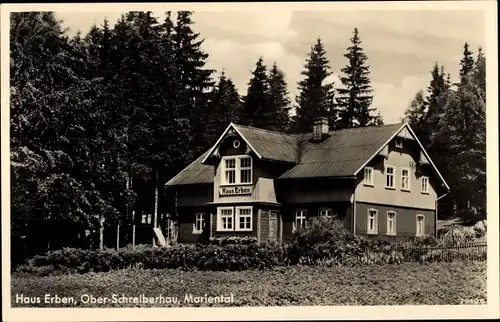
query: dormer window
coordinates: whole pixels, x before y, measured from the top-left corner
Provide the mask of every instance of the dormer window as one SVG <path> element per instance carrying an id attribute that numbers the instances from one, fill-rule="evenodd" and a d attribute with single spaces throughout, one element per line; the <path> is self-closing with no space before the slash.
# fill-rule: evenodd
<path id="1" fill-rule="evenodd" d="M 403 148 L 403 139 L 399 137 L 396 137 L 395 140 L 395 147 L 398 148 Z"/>
<path id="2" fill-rule="evenodd" d="M 222 160 L 223 171 L 222 172 L 222 184 L 226 185 L 241 184 L 252 184 L 252 157 L 245 155 L 241 156 L 233 156 L 223 157 Z"/>

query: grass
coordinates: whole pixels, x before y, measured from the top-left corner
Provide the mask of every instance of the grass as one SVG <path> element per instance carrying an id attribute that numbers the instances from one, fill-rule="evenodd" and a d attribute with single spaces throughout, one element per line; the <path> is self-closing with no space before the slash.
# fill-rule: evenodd
<path id="1" fill-rule="evenodd" d="M 238 272 L 185 272 L 178 270 L 151 270 L 129 269 L 104 273 L 39 277 L 14 273 L 12 277 L 12 307 L 69 307 L 152 307 L 152 304 L 131 304 L 106 303 L 83 304 L 80 297 L 85 294 L 100 298 L 107 297 L 111 299 L 113 294 L 137 297 L 143 294 L 148 297 L 178 297 L 180 304 L 159 303 L 154 306 L 272 306 L 295 305 L 445 305 L 460 304 L 461 300 L 486 301 L 486 262 L 452 262 L 427 264 L 407 263 L 399 265 L 383 265 L 348 267 L 300 266 L 282 267 L 262 271 L 254 270 Z M 183 303 L 186 294 L 197 296 L 229 296 L 233 293 L 234 303 Z M 44 294 L 72 297 L 77 301 L 73 304 L 44 304 Z M 41 304 L 15 304 L 16 295 L 22 294 L 26 297 L 41 297 Z"/>

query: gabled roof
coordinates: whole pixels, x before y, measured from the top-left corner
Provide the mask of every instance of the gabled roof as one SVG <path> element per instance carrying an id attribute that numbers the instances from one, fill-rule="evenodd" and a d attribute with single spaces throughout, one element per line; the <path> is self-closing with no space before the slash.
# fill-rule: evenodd
<path id="1" fill-rule="evenodd" d="M 194 184 L 213 183 L 214 179 L 214 171 L 213 166 L 205 165 L 201 163 L 204 158 L 208 155 L 209 151 L 207 151 L 200 156 L 165 184 L 167 186 L 186 185 L 190 184 Z"/>
<path id="2" fill-rule="evenodd" d="M 383 146 L 402 126 L 402 124 L 393 124 L 376 127 L 352 128 L 329 132 L 331 136 L 322 142 L 311 142 L 312 134 L 308 134 L 303 141 L 302 156 L 299 163 L 289 170 L 281 175 L 278 179 L 333 177 L 340 177 L 355 176 L 361 165 L 376 155 L 377 150 Z"/>
<path id="3" fill-rule="evenodd" d="M 215 145 L 192 163 L 180 173 L 168 182 L 167 185 L 178 185 L 213 182 L 214 171 L 213 166 L 203 164 L 215 150 L 227 132 L 232 128 L 237 132 L 259 158 L 290 163 L 293 167 L 276 179 L 319 178 L 334 177 L 354 177 L 399 133 L 406 127 L 418 143 L 427 158 L 447 189 L 449 189 L 446 183 L 426 152 L 416 136 L 407 123 L 402 123 L 379 126 L 345 129 L 330 132 L 328 138 L 320 142 L 312 142 L 312 133 L 298 134 L 288 134 L 235 124 L 231 123 L 221 136 Z"/>
<path id="4" fill-rule="evenodd" d="M 260 159 L 296 163 L 297 149 L 300 136 L 273 131 L 231 123 L 226 129 L 214 146 L 209 151 L 202 161 L 202 163 L 206 163 L 209 157 L 215 150 L 228 131 L 234 129 L 245 142 Z"/>

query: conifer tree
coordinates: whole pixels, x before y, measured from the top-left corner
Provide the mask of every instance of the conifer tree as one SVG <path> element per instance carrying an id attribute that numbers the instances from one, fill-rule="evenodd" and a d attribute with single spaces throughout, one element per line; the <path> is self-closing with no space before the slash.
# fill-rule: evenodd
<path id="1" fill-rule="evenodd" d="M 474 53 L 469 50 L 469 44 L 466 42 L 464 46 L 463 56 L 460 63 L 460 69 L 459 73 L 461 82 L 466 82 L 465 78 L 467 77 L 473 72 L 474 68 L 474 61 L 473 54 Z"/>
<path id="2" fill-rule="evenodd" d="M 486 92 L 486 59 L 481 47 L 479 47 L 477 56 L 474 67 L 473 75 L 474 81 L 477 85 L 478 89 L 478 95 L 480 95 L 482 99 L 486 100 L 485 94 Z"/>
<path id="3" fill-rule="evenodd" d="M 368 58 L 361 46 L 362 42 L 360 39 L 357 28 L 355 28 L 351 42 L 351 46 L 347 48 L 347 53 L 343 55 L 348 59 L 348 63 L 346 67 L 341 70 L 346 75 L 341 78 L 342 84 L 342 88 L 338 88 L 337 102 L 337 106 L 339 110 L 341 122 L 341 127 L 345 128 L 356 127 L 362 127 L 372 125 L 380 122 L 374 113 L 376 109 L 371 106 L 373 98 L 369 75 L 369 66 L 365 64 Z"/>
<path id="4" fill-rule="evenodd" d="M 204 129 L 201 112 L 204 106 L 208 101 L 210 91 L 214 85 L 211 75 L 214 71 L 205 67 L 208 56 L 201 48 L 204 40 L 199 38 L 199 33 L 195 33 L 192 28 L 193 23 L 191 11 L 181 11 L 177 13 L 176 23 L 173 27 L 172 37 L 173 41 L 175 62 L 182 91 L 179 93 L 178 100 L 183 104 L 195 136 L 193 141 L 195 154 L 202 154 L 205 143 L 203 140 L 203 134 Z"/>
<path id="5" fill-rule="evenodd" d="M 97 112 L 100 98 L 103 88 L 100 83 L 82 76 L 83 66 L 81 39 L 69 40 L 52 12 L 26 12 L 13 14 L 11 21 L 11 154 L 13 186 L 12 219 L 13 236 L 24 232 L 32 242 L 31 246 L 43 251 L 57 247 L 73 245 L 78 231 L 82 226 L 96 227 L 94 214 L 98 213 L 104 216 L 113 216 L 117 211 L 112 202 L 104 193 L 98 179 L 110 176 L 115 169 L 105 159 L 92 153 L 98 142 L 97 132 L 88 126 L 94 123 L 102 123 L 102 114 Z M 65 227 L 57 240 L 50 238 L 55 221 Z M 29 233 L 26 225 L 36 229 Z M 40 231 L 48 235 L 40 236 Z M 29 219 L 24 216 L 30 214 Z"/>
<path id="6" fill-rule="evenodd" d="M 299 92 L 297 99 L 296 113 L 293 119 L 293 124 L 292 131 L 298 133 L 311 132 L 315 117 L 328 117 L 330 128 L 335 128 L 337 117 L 334 107 L 334 92 L 332 83 L 326 83 L 326 79 L 333 73 L 330 70 L 329 62 L 326 56 L 326 51 L 320 38 L 318 38 L 316 43 L 312 46 L 305 63 L 305 70 L 301 73 L 305 78 L 297 84 Z"/>
<path id="7" fill-rule="evenodd" d="M 271 115 L 270 120 L 271 124 L 269 129 L 279 131 L 284 131 L 288 128 L 290 121 L 289 110 L 290 112 L 290 100 L 288 96 L 287 84 L 283 72 L 280 70 L 275 62 L 269 73 L 269 79 L 270 93 L 269 91 L 271 108 L 274 112 L 275 115 Z"/>
<path id="8" fill-rule="evenodd" d="M 270 88 L 267 73 L 267 68 L 264 63 L 262 57 L 260 57 L 252 74 L 252 76 L 248 84 L 247 94 L 243 98 L 241 114 L 240 113 L 239 122 L 243 125 L 247 125 L 262 128 L 268 128 L 270 121 L 269 117 L 270 101 Z"/>
<path id="9" fill-rule="evenodd" d="M 217 83 L 210 95 L 210 100 L 203 115 L 205 124 L 204 139 L 206 143 L 205 149 L 213 145 L 231 122 L 235 123 L 238 121 L 237 117 L 238 117 L 241 104 L 240 97 L 232 80 L 226 76 L 225 72 L 223 70 Z"/>
<path id="10" fill-rule="evenodd" d="M 409 108 L 405 112 L 405 119 L 416 132 L 419 132 L 420 128 L 419 127 L 424 118 L 426 114 L 426 107 L 423 89 L 417 92 L 414 98 L 411 102 Z M 419 138 L 421 138 L 420 133 L 416 133 Z"/>

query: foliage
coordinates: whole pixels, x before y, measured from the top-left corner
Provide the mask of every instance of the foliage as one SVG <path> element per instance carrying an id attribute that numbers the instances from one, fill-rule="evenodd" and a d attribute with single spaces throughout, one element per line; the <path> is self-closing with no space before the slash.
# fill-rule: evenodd
<path id="1" fill-rule="evenodd" d="M 232 80 L 226 76 L 225 72 L 222 72 L 217 83 L 210 94 L 210 99 L 204 110 L 204 124 L 205 128 L 203 132 L 204 137 L 203 141 L 206 143 L 204 147 L 207 149 L 213 145 L 231 122 L 237 123 L 241 107 L 241 102 L 240 97 Z"/>
<path id="2" fill-rule="evenodd" d="M 241 244 L 246 245 L 254 243 L 257 243 L 257 238 L 255 237 L 243 236 L 245 237 L 235 236 L 229 236 L 225 237 L 212 237 L 209 239 L 209 243 L 215 245 L 223 246 L 231 244 Z"/>
<path id="3" fill-rule="evenodd" d="M 296 115 L 294 116 L 292 130 L 295 133 L 306 133 L 311 131 L 314 119 L 317 117 L 328 117 L 330 128 L 334 129 L 337 117 L 334 105 L 334 91 L 332 83 L 326 83 L 329 76 L 332 75 L 324 46 L 320 38 L 318 38 L 316 43 L 312 46 L 307 58 L 304 66 L 305 70 L 301 73 L 305 78 L 298 83 L 298 87 L 299 93 L 297 97 Z"/>
<path id="4" fill-rule="evenodd" d="M 285 80 L 285 76 L 282 70 L 280 70 L 276 62 L 275 62 L 269 72 L 268 77 L 269 86 L 270 104 L 273 108 L 274 115 L 269 116 L 271 124 L 268 129 L 282 132 L 287 130 L 290 122 L 290 117 L 289 113 L 291 109 L 291 102 L 289 98 L 289 93 L 287 88 L 287 84 Z"/>
<path id="5" fill-rule="evenodd" d="M 369 67 L 366 63 L 368 58 L 361 46 L 362 42 L 359 36 L 358 29 L 355 27 L 351 41 L 351 46 L 347 48 L 347 53 L 343 55 L 348 59 L 347 66 L 340 70 L 346 75 L 341 77 L 342 87 L 337 88 L 336 104 L 339 114 L 340 119 L 339 123 L 341 128 L 362 127 L 372 125 L 379 125 L 384 124 L 380 115 L 373 115 L 376 109 L 371 106 L 373 99 L 372 90 L 369 77 L 370 72 Z"/>
<path id="6" fill-rule="evenodd" d="M 406 119 L 415 131 L 450 187 L 451 191 L 450 197 L 441 201 L 439 213 L 460 217 L 463 221 L 474 223 L 486 218 L 486 125 L 485 108 L 486 104 L 485 91 L 485 57 L 480 47 L 475 61 L 473 53 L 465 42 L 462 61 L 460 62 L 459 81 L 455 84 L 451 84 L 450 75 L 446 77 L 443 66 L 439 69 L 437 62 L 431 72 L 432 77 L 427 90 L 427 95 L 422 105 L 422 98 L 418 95 L 406 113 Z"/>
<path id="7" fill-rule="evenodd" d="M 282 245 L 275 243 L 257 243 L 256 237 L 222 237 L 210 238 L 209 244 L 188 245 L 180 244 L 168 247 L 154 248 L 147 245 L 140 245 L 135 248 L 125 247 L 119 250 L 109 249 L 92 251 L 81 249 L 65 248 L 35 256 L 24 265 L 18 267 L 17 272 L 29 272 L 35 274 L 49 274 L 98 272 L 136 267 L 147 269 L 177 268 L 187 270 L 195 269 L 208 271 L 261 269 L 292 265 L 322 265 L 327 266 L 346 265 L 351 266 L 364 265 L 397 264 L 410 261 L 422 262 L 429 261 L 452 261 L 468 259 L 481 260 L 486 259 L 486 247 L 463 249 L 458 248 L 485 236 L 484 228 L 477 226 L 453 230 L 446 232 L 440 240 L 430 237 L 409 239 L 392 243 L 382 238 L 368 238 L 353 234 L 344 228 L 341 222 L 332 218 L 314 218 L 309 220 L 307 226 L 296 230 L 290 242 Z"/>
<path id="8" fill-rule="evenodd" d="M 60 296 L 73 296 L 78 302 L 75 307 L 121 307 L 212 306 L 302 306 L 319 305 L 323 306 L 338 305 L 458 305 L 462 299 L 474 298 L 486 302 L 486 262 L 456 262 L 454 263 L 432 263 L 424 265 L 416 263 L 404 263 L 400 265 L 362 265 L 354 267 L 348 266 L 301 266 L 277 267 L 272 269 L 231 272 L 207 272 L 172 270 L 151 270 L 129 269 L 104 273 L 90 273 L 82 275 L 49 276 L 43 277 L 15 273 L 12 278 L 12 294 L 22 294 L 42 297 L 46 294 L 56 294 Z M 116 294 L 156 296 L 177 296 L 181 302 L 177 305 L 168 303 L 146 304 L 129 304 L 109 303 L 83 304 L 80 300 L 81 294 L 91 294 L 97 297 L 109 296 L 109 290 Z M 234 296 L 234 303 L 183 303 L 185 294 L 202 295 L 207 294 L 213 296 L 225 294 Z M 21 306 L 12 295 L 12 307 Z M 29 304 L 41 307 L 54 304 Z"/>
<path id="9" fill-rule="evenodd" d="M 210 78 L 212 71 L 204 67 L 207 56 L 200 48 L 202 42 L 191 27 L 191 12 L 179 12 L 174 23 L 168 11 L 162 24 L 149 12 L 127 12 L 112 26 L 106 19 L 100 27 L 93 25 L 85 36 L 80 33 L 69 40 L 60 23 L 51 12 L 25 12 L 12 14 L 10 35 L 11 57 L 11 107 L 12 245 L 21 250 L 14 256 L 13 264 L 37 253 L 66 246 L 79 247 L 97 246 L 95 233 L 100 229 L 102 218 L 108 224 L 131 222 L 131 211 L 152 213 L 155 205 L 153 196 L 156 188 L 162 196 L 164 182 L 180 171 L 207 145 L 202 137 L 192 137 L 191 132 L 203 133 L 201 119 L 213 84 Z M 57 240 L 51 237 L 55 225 L 65 226 Z M 172 211 L 172 205 L 163 201 L 159 206 L 159 212 Z M 85 229 L 90 231 L 90 242 L 83 239 Z M 233 104 L 230 100 L 219 104 Z"/>

